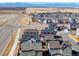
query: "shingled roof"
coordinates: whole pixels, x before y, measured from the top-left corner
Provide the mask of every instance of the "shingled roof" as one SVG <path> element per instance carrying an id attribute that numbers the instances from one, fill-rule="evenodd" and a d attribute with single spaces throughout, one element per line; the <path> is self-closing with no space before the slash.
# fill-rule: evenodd
<path id="1" fill-rule="evenodd" d="M 58 48 L 56 49 L 60 48 L 61 48 L 61 47 L 58 41 L 50 41 L 48 44 L 48 45 L 50 49 L 53 49 Z"/>
<path id="2" fill-rule="evenodd" d="M 41 42 L 37 43 L 35 43 L 23 42 L 21 45 L 21 50 L 24 51 L 28 51 L 33 50 L 38 51 L 42 50 L 42 46 Z"/>

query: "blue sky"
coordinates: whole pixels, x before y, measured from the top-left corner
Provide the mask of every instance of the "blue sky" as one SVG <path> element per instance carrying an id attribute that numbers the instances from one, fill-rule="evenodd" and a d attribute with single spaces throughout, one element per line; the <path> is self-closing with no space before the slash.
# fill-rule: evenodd
<path id="1" fill-rule="evenodd" d="M 0 3 L 0 7 L 79 7 L 79 2 L 12 2 L 14 3 L 10 2 L 2 2 L 4 3 Z"/>

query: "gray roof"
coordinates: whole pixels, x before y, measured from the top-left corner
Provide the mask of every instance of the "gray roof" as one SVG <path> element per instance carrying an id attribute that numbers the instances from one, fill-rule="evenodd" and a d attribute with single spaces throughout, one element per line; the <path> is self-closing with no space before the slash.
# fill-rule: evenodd
<path id="1" fill-rule="evenodd" d="M 28 42 L 22 42 L 21 45 L 21 50 L 25 51 L 26 50 L 30 50 L 31 48 L 30 47 L 30 43 Z"/>
<path id="2" fill-rule="evenodd" d="M 38 35 L 22 35 L 22 40 L 27 41 L 29 41 L 31 38 L 32 37 L 36 40 L 40 40 L 40 36 Z"/>
<path id="3" fill-rule="evenodd" d="M 54 35 L 45 35 L 44 39 L 47 40 L 55 40 L 53 36 Z"/>
<path id="4" fill-rule="evenodd" d="M 61 48 L 61 44 L 60 46 L 59 41 L 51 41 L 47 44 L 49 44 L 49 48 Z"/>
<path id="5" fill-rule="evenodd" d="M 26 42 L 22 42 L 21 46 L 21 50 L 25 51 L 34 50 L 42 50 L 42 46 L 41 42 L 37 43 L 32 43 Z"/>
<path id="6" fill-rule="evenodd" d="M 59 41 L 63 39 L 61 38 L 54 38 L 54 36 L 52 35 L 45 35 L 44 39 L 46 40 L 50 40 L 53 41 L 58 40 Z"/>
<path id="7" fill-rule="evenodd" d="M 24 34 L 22 36 L 22 40 L 27 41 L 29 41 L 32 36 L 35 40 L 40 40 L 40 36 L 39 35 L 38 30 L 34 29 L 26 29 L 28 30 L 24 30 Z"/>
<path id="8" fill-rule="evenodd" d="M 42 50 L 42 46 L 41 42 L 39 43 L 34 43 L 34 49 L 37 50 Z"/>

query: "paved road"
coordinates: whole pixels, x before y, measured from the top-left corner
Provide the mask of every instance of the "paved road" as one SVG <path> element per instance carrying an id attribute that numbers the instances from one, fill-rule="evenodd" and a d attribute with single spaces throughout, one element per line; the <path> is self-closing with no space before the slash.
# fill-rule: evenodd
<path id="1" fill-rule="evenodd" d="M 22 15 L 14 14 L 3 14 L 1 15 L 0 13 L 0 21 L 7 21 L 5 24 L 5 26 L 0 27 L 0 56 L 1 54 L 1 53 L 6 46 L 10 39 L 11 39 L 12 35 L 18 28 L 17 27 L 15 28 L 12 26 L 20 26 L 21 24 L 20 19 L 21 21 Z M 2 19 L 1 17 L 2 15 Z"/>

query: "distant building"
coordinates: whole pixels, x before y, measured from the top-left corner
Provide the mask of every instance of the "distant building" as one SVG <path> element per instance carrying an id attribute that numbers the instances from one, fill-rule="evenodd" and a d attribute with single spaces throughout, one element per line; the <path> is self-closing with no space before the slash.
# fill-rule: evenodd
<path id="1" fill-rule="evenodd" d="M 43 36 L 48 35 L 56 35 L 56 31 L 57 32 L 54 28 L 51 27 L 53 26 L 49 26 L 49 28 L 45 28 L 44 30 L 41 30 L 41 34 L 39 34 Z"/>
<path id="2" fill-rule="evenodd" d="M 76 19 L 71 19 L 70 21 L 70 25 L 71 29 L 77 29 L 78 24 L 77 23 Z"/>

